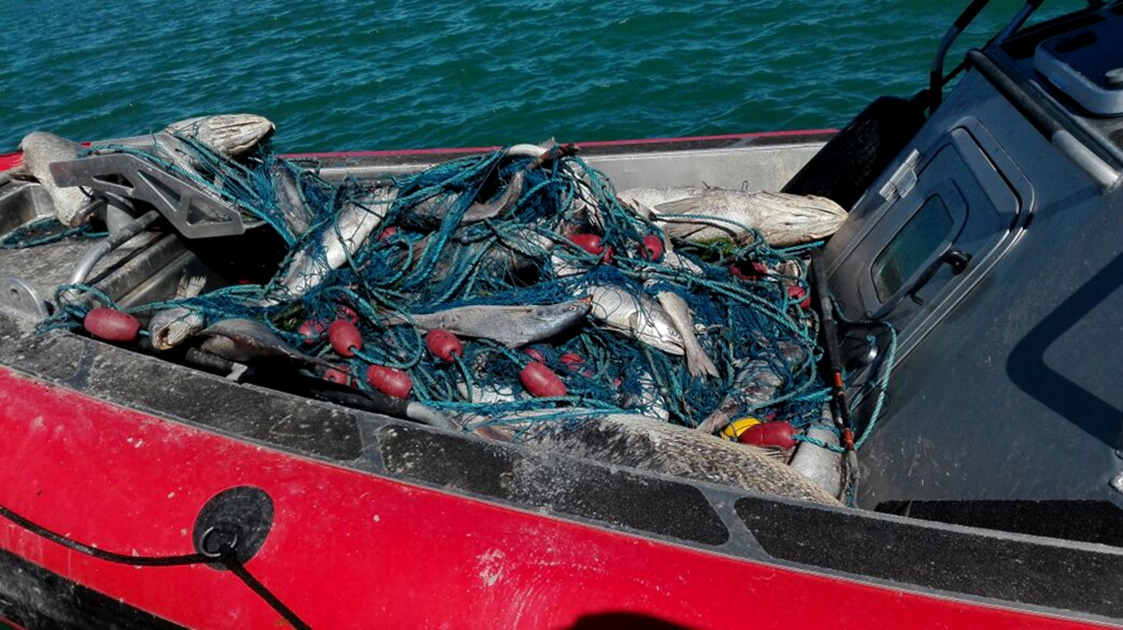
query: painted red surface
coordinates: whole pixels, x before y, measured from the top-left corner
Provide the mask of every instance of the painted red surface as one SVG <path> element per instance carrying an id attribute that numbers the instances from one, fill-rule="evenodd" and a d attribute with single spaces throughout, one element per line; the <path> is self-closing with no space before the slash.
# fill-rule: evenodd
<path id="1" fill-rule="evenodd" d="M 51 387 L 0 368 L 0 503 L 54 530 L 106 550 L 144 555 L 192 553 L 190 534 L 197 511 L 213 494 L 235 485 L 258 485 L 275 500 L 275 526 L 259 555 L 247 563 L 250 570 L 313 627 L 472 628 L 563 628 L 588 615 L 630 612 L 697 627 L 740 628 L 1074 628 L 1082 624 L 887 589 L 748 562 L 514 510 L 372 476 L 232 440 Z M 87 558 L 4 522 L 0 526 L 0 545 L 50 570 L 173 621 L 193 627 L 278 628 L 284 623 L 232 575 L 204 567 L 133 568 Z"/>
<path id="2" fill-rule="evenodd" d="M 0 154 L 0 171 L 6 171 L 12 168 L 22 165 L 22 151 L 6 154 Z"/>

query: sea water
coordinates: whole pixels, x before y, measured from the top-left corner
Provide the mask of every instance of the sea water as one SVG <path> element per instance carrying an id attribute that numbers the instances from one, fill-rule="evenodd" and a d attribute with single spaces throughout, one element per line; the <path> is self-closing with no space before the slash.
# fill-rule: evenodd
<path id="1" fill-rule="evenodd" d="M 554 0 L 478 2 L 457 0 L 324 1 L 266 0 L 242 3 L 148 0 L 128 2 L 0 0 L 8 21 L 0 45 L 0 152 L 12 150 L 30 130 L 48 130 L 72 139 L 93 140 L 148 133 L 176 120 L 208 113 L 255 112 L 277 122 L 276 147 L 291 152 L 497 145 L 545 140 L 578 141 L 705 135 L 791 129 L 838 128 L 879 94 L 910 96 L 926 85 L 929 63 L 938 41 L 967 2 L 911 0 L 772 0 L 720 1 Z M 962 37 L 948 68 L 967 46 L 982 46 L 1022 4 L 1014 0 L 995 0 Z M 1052 2 L 1052 13 L 1084 3 Z"/>

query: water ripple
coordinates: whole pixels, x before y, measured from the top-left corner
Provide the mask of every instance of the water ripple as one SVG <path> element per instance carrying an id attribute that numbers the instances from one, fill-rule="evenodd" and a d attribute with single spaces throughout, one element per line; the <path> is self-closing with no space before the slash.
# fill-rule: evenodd
<path id="1" fill-rule="evenodd" d="M 28 131 L 43 129 L 81 140 L 147 133 L 175 120 L 206 113 L 254 110 L 278 123 L 277 146 L 290 151 L 486 145 L 547 139 L 591 140 L 839 126 L 879 93 L 909 96 L 924 85 L 929 55 L 963 3 L 933 3 L 920 0 L 748 0 L 743 2 L 664 0 L 653 2 L 542 0 L 534 3 L 397 0 L 371 4 L 334 0 L 318 3 L 272 0 L 233 4 L 136 0 L 127 6 L 83 0 L 66 3 L 36 3 L 34 10 L 2 0 L 0 6 L 21 15 L 21 27 L 0 42 L 0 150 L 12 149 Z M 994 1 L 964 39 L 979 44 L 1021 4 L 1019 0 Z"/>

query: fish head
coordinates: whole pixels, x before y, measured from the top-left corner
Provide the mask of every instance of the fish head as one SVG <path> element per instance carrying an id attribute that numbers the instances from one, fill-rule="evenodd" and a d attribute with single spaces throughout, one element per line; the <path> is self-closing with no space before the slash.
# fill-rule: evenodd
<path id="1" fill-rule="evenodd" d="M 165 132 L 191 138 L 203 144 L 218 153 L 230 157 L 238 156 L 245 153 L 272 134 L 276 126 L 264 117 L 252 114 L 223 114 L 191 118 L 173 123 L 165 128 Z"/>
<path id="2" fill-rule="evenodd" d="M 535 319 L 544 322 L 548 322 L 556 326 L 566 327 L 582 319 L 589 313 L 591 306 L 589 301 L 582 299 L 576 299 L 556 304 L 542 305 L 534 307 L 532 312 Z"/>
<path id="3" fill-rule="evenodd" d="M 192 337 L 203 328 L 203 319 L 201 314 L 187 309 L 173 309 L 173 311 L 164 311 L 164 315 L 159 315 L 154 318 L 154 328 L 152 328 L 150 337 L 153 347 L 161 351 L 170 349 L 183 343 Z"/>

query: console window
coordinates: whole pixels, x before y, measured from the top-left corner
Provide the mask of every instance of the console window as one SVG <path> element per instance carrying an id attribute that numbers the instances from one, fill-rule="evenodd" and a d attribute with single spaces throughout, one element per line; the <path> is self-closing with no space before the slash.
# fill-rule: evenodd
<path id="1" fill-rule="evenodd" d="M 878 300 L 884 303 L 900 290 L 906 281 L 928 260 L 941 244 L 947 240 L 954 225 L 953 217 L 939 195 L 930 197 L 877 257 L 873 264 L 871 273 Z"/>

